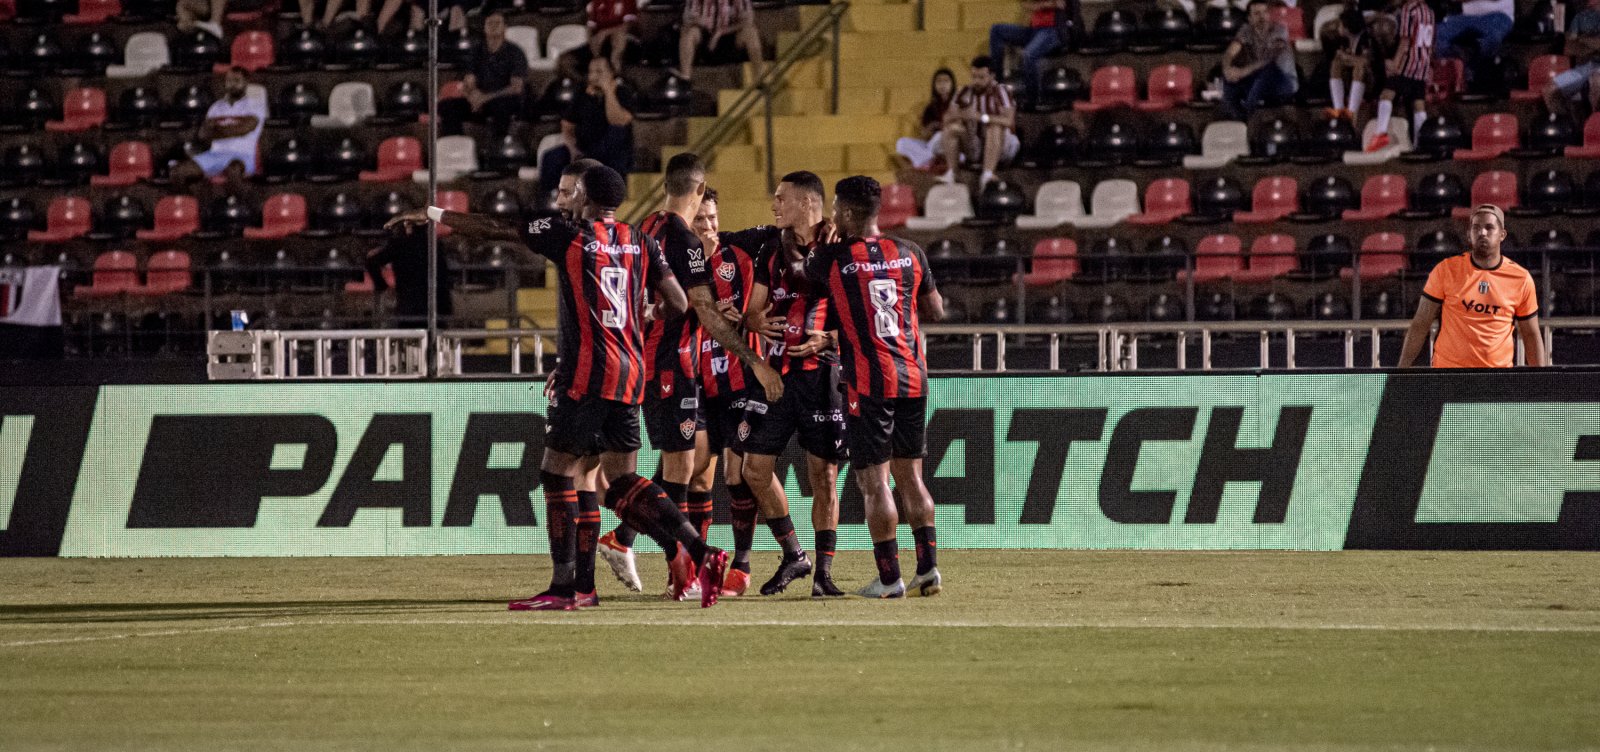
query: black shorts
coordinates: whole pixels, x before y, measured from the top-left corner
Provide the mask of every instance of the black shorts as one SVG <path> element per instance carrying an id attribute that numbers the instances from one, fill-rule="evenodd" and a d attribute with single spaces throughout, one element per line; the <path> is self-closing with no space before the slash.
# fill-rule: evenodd
<path id="1" fill-rule="evenodd" d="M 646 398 L 643 408 L 646 429 L 652 448 L 664 452 L 677 452 L 692 451 L 695 447 L 695 432 L 706 430 L 706 423 L 701 409 L 698 387 L 684 395 L 665 398 Z"/>
<path id="2" fill-rule="evenodd" d="M 1396 75 L 1387 76 L 1384 88 L 1395 93 L 1394 101 L 1398 104 L 1403 104 L 1409 106 L 1412 102 L 1426 100 L 1427 92 L 1427 82 L 1412 78 Z M 1396 107 L 1396 114 L 1403 114 L 1409 117 L 1410 111 L 1408 107 Z"/>
<path id="3" fill-rule="evenodd" d="M 879 398 L 862 395 L 850 395 L 848 430 L 851 459 L 857 468 L 878 465 L 893 459 L 920 459 L 926 455 L 926 398 Z"/>
<path id="4" fill-rule="evenodd" d="M 718 455 L 725 449 L 733 448 L 739 425 L 743 421 L 745 406 L 745 397 L 742 393 L 703 398 L 702 410 L 711 452 Z"/>
<path id="5" fill-rule="evenodd" d="M 545 445 L 548 449 L 580 457 L 596 456 L 603 453 L 631 453 L 640 450 L 638 406 L 604 399 L 590 395 L 576 399 L 559 394 L 551 398 L 547 414 Z"/>
<path id="6" fill-rule="evenodd" d="M 826 461 L 839 463 L 850 456 L 845 441 L 846 428 L 843 412 L 843 397 L 837 388 L 837 367 L 825 367 L 809 371 L 791 371 L 783 376 L 784 395 L 776 404 L 767 404 L 759 387 L 752 387 L 747 395 L 743 417 L 737 428 L 735 448 L 746 453 L 775 456 L 784 453 L 792 436 L 798 433 L 800 446 L 805 451 Z"/>

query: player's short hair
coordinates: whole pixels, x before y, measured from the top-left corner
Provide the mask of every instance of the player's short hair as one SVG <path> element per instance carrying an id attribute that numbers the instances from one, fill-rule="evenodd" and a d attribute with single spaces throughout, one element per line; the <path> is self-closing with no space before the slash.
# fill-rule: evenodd
<path id="1" fill-rule="evenodd" d="M 581 177 L 590 169 L 601 164 L 598 160 L 587 158 L 583 158 L 569 163 L 561 172 L 562 177 L 570 176 L 575 177 Z"/>
<path id="2" fill-rule="evenodd" d="M 974 69 L 981 69 L 996 70 L 994 58 L 986 55 L 976 57 L 971 60 L 970 67 Z"/>
<path id="3" fill-rule="evenodd" d="M 806 191 L 814 194 L 820 198 L 824 196 L 824 187 L 822 181 L 816 174 L 809 171 L 796 171 L 784 175 L 780 182 L 787 183 Z"/>
<path id="4" fill-rule="evenodd" d="M 685 152 L 673 156 L 667 163 L 664 182 L 667 195 L 679 197 L 692 193 L 698 185 L 703 184 L 706 170 L 703 160 L 697 155 L 691 152 Z"/>
<path id="5" fill-rule="evenodd" d="M 718 193 L 716 189 L 708 186 L 705 190 L 702 199 L 702 203 L 711 202 L 718 202 Z"/>
<path id="6" fill-rule="evenodd" d="M 582 176 L 581 181 L 589 201 L 602 209 L 613 210 L 620 206 L 627 198 L 627 183 L 617 171 L 601 163 L 589 169 Z"/>
<path id="7" fill-rule="evenodd" d="M 881 188 L 879 182 L 869 176 L 857 175 L 840 180 L 835 187 L 835 200 L 861 217 L 872 217 L 878 214 L 881 203 Z"/>

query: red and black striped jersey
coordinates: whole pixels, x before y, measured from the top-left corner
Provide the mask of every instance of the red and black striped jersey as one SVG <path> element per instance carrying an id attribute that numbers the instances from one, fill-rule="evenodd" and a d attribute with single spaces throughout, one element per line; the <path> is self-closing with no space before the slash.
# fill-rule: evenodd
<path id="1" fill-rule="evenodd" d="M 651 321 L 645 328 L 645 377 L 651 397 L 670 398 L 694 383 L 698 373 L 698 360 L 703 333 L 695 313 L 691 310 L 681 315 L 665 320 L 658 318 Z M 640 226 L 641 231 L 656 241 L 673 275 L 685 290 L 709 283 L 707 260 L 701 241 L 679 215 L 664 210 L 647 216 Z"/>
<path id="2" fill-rule="evenodd" d="M 832 361 L 832 355 L 826 352 L 795 359 L 787 355 L 787 349 L 801 344 L 809 339 L 809 332 L 826 330 L 829 303 L 826 291 L 813 285 L 805 276 L 804 263 L 810 254 L 833 237 L 832 224 L 825 221 L 818 225 L 813 241 L 806 245 L 799 244 L 791 231 L 774 228 L 758 228 L 749 232 L 765 229 L 767 235 L 755 267 L 755 283 L 767 287 L 771 309 L 770 316 L 787 320 L 782 342 L 764 341 L 764 354 L 770 366 L 781 374 L 794 370 L 815 370 Z"/>
<path id="3" fill-rule="evenodd" d="M 925 396 L 927 388 L 926 363 L 919 323 L 919 296 L 936 290 L 924 251 L 911 242 L 879 236 L 863 238 L 852 238 L 823 246 L 812 253 L 805 266 L 806 276 L 826 290 L 838 325 L 840 356 L 845 382 L 854 393 L 881 398 L 912 398 Z"/>
<path id="4" fill-rule="evenodd" d="M 741 314 L 746 310 L 751 289 L 754 283 L 755 252 L 740 243 L 750 243 L 751 237 L 740 233 L 719 233 L 719 245 L 716 251 L 709 254 L 712 286 L 718 306 L 728 305 Z M 700 380 L 704 396 L 713 397 L 738 394 L 755 382 L 744 363 L 729 353 L 711 335 L 702 338 L 700 364 Z M 747 342 L 753 351 L 759 352 L 761 347 L 758 336 L 750 332 Z"/>
<path id="5" fill-rule="evenodd" d="M 1420 81 L 1428 81 L 1431 73 L 1435 31 L 1435 14 L 1426 2 L 1414 0 L 1404 4 L 1398 11 L 1398 33 L 1402 40 L 1407 39 L 1411 41 L 1398 75 Z"/>
<path id="6" fill-rule="evenodd" d="M 528 223 L 522 233 L 523 241 L 532 251 L 553 261 L 559 276 L 559 359 L 555 388 L 574 399 L 590 395 L 627 404 L 641 404 L 645 389 L 644 342 L 640 320 L 646 292 L 671 272 L 656 242 L 630 225 L 610 218 L 575 222 L 547 216 Z"/>

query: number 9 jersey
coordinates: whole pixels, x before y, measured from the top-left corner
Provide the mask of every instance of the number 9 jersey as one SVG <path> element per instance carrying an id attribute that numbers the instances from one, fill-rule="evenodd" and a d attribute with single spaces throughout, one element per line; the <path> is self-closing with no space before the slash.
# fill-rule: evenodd
<path id="1" fill-rule="evenodd" d="M 646 291 L 653 288 L 659 280 L 672 274 L 657 243 L 633 226 L 610 218 L 572 222 L 558 218 L 541 218 L 528 223 L 522 233 L 525 245 L 554 263 L 559 276 L 559 366 L 555 391 L 575 399 L 590 396 L 631 405 L 641 404 L 645 391 L 646 369 L 641 317 Z"/>

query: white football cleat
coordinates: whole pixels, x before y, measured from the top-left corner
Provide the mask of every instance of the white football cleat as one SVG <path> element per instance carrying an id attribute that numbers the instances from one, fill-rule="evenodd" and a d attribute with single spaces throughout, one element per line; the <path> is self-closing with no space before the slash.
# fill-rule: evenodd
<path id="1" fill-rule="evenodd" d="M 607 532 L 598 539 L 597 552 L 606 562 L 617 579 L 629 589 L 635 592 L 642 592 L 642 582 L 637 572 L 635 557 L 631 548 L 620 545 L 616 540 L 614 532 Z"/>
<path id="2" fill-rule="evenodd" d="M 874 578 L 869 584 L 857 591 L 856 595 L 866 598 L 879 599 L 902 598 L 906 593 L 905 583 L 901 580 L 897 580 L 891 585 L 883 585 L 879 579 Z"/>
<path id="3" fill-rule="evenodd" d="M 916 574 L 906 588 L 906 595 L 911 596 L 933 596 L 941 592 L 942 586 L 942 579 L 937 567 L 931 569 L 925 574 Z"/>

